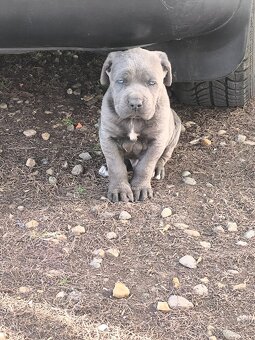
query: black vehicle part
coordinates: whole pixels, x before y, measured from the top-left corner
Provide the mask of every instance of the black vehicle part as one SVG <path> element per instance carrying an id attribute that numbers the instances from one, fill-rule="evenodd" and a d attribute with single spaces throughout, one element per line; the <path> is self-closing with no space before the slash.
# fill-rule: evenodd
<path id="1" fill-rule="evenodd" d="M 181 103 L 192 105 L 196 105 L 208 107 L 243 107 L 255 94 L 255 33 L 254 21 L 255 17 L 254 12 L 254 6 L 251 12 L 251 16 L 248 39 L 244 59 L 235 71 L 231 73 L 227 76 L 213 81 L 208 81 L 184 83 L 174 83 L 173 90 L 176 96 Z"/>

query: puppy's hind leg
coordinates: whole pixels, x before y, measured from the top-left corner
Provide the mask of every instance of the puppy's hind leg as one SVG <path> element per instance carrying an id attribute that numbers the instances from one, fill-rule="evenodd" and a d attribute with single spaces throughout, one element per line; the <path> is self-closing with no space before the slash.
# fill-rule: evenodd
<path id="1" fill-rule="evenodd" d="M 173 133 L 172 137 L 168 145 L 157 163 L 156 168 L 155 166 L 154 178 L 158 180 L 164 179 L 165 175 L 165 165 L 169 159 L 170 159 L 179 139 L 181 131 L 181 121 L 179 117 L 177 115 L 174 110 L 172 110 L 173 112 L 175 125 L 175 129 Z"/>

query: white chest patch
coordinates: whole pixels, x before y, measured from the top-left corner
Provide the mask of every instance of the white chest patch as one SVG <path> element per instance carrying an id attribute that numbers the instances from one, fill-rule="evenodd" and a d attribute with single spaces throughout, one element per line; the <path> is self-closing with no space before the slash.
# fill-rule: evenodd
<path id="1" fill-rule="evenodd" d="M 131 141 L 136 141 L 138 136 L 140 135 L 138 134 L 134 131 L 134 125 L 133 120 L 131 120 L 130 125 L 130 131 L 128 135 Z"/>

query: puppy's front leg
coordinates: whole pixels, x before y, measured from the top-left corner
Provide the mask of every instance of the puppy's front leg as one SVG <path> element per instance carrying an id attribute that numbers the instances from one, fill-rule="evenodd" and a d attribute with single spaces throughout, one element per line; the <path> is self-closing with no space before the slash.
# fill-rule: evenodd
<path id="1" fill-rule="evenodd" d="M 153 176 L 154 171 L 157 163 L 164 150 L 163 143 L 159 144 L 154 143 L 149 146 L 145 153 L 139 161 L 137 165 L 135 166 L 134 171 L 133 177 L 131 183 L 132 191 L 133 189 L 134 198 L 136 201 L 139 200 L 143 201 L 147 198 L 152 198 L 153 194 L 153 191 L 151 187 L 151 179 Z"/>
<path id="2" fill-rule="evenodd" d="M 108 199 L 114 202 L 122 201 L 126 202 L 133 201 L 133 194 L 130 186 L 128 182 L 128 177 L 126 165 L 124 163 L 124 157 L 115 142 L 111 137 L 105 138 L 100 137 L 100 141 L 104 155 L 106 159 L 109 175 Z"/>

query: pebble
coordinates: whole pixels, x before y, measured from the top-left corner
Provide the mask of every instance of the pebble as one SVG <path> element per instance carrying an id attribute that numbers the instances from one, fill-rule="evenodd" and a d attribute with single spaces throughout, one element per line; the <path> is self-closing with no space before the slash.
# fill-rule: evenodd
<path id="1" fill-rule="evenodd" d="M 187 121 L 185 124 L 186 127 L 189 128 L 195 125 L 198 125 L 193 121 Z"/>
<path id="2" fill-rule="evenodd" d="M 157 310 L 162 312 L 167 313 L 170 311 L 170 308 L 167 302 L 163 301 L 159 301 L 157 304 Z"/>
<path id="3" fill-rule="evenodd" d="M 234 222 L 227 222 L 227 228 L 229 232 L 235 232 L 239 229 L 237 229 L 237 224 Z"/>
<path id="4" fill-rule="evenodd" d="M 52 176 L 54 172 L 52 168 L 50 168 L 46 170 L 46 174 Z"/>
<path id="5" fill-rule="evenodd" d="M 212 340 L 217 340 L 216 336 L 209 336 L 209 338 L 207 339 Z"/>
<path id="6" fill-rule="evenodd" d="M 177 229 L 182 229 L 182 230 L 190 228 L 188 227 L 190 226 L 184 223 L 174 223 L 174 227 L 179 228 Z"/>
<path id="7" fill-rule="evenodd" d="M 32 129 L 28 129 L 24 131 L 23 130 L 23 134 L 27 137 L 31 137 L 35 136 L 37 132 L 35 131 L 37 130 Z"/>
<path id="8" fill-rule="evenodd" d="M 53 111 L 46 110 L 43 112 L 48 115 L 53 113 L 51 112 Z"/>
<path id="9" fill-rule="evenodd" d="M 248 243 L 244 241 L 239 240 L 241 241 L 236 242 L 236 245 L 243 246 L 243 247 L 248 245 Z"/>
<path id="10" fill-rule="evenodd" d="M 32 291 L 31 287 L 23 286 L 19 288 L 19 293 L 23 294 L 27 294 L 31 292 Z"/>
<path id="11" fill-rule="evenodd" d="M 201 278 L 200 281 L 205 284 L 208 284 L 209 282 L 209 281 L 208 277 L 203 277 L 205 278 Z"/>
<path id="12" fill-rule="evenodd" d="M 57 181 L 57 178 L 53 176 L 49 176 L 48 180 L 49 182 L 49 184 L 54 185 L 56 185 Z"/>
<path id="13" fill-rule="evenodd" d="M 185 170 L 186 171 L 183 171 L 181 175 L 182 177 L 186 177 L 191 176 L 191 173 L 189 171 Z"/>
<path id="14" fill-rule="evenodd" d="M 107 239 L 112 240 L 112 239 L 116 239 L 117 238 L 117 234 L 114 232 L 108 232 L 106 235 Z"/>
<path id="15" fill-rule="evenodd" d="M 198 138 L 191 140 L 189 143 L 189 144 L 194 145 L 200 144 L 199 143 L 201 139 L 199 138 Z"/>
<path id="16" fill-rule="evenodd" d="M 130 293 L 130 291 L 129 289 L 124 283 L 120 282 L 116 282 L 113 290 L 113 297 L 118 298 L 118 299 L 125 298 L 129 297 Z"/>
<path id="17" fill-rule="evenodd" d="M 223 130 L 219 130 L 218 133 L 219 136 L 223 135 L 227 133 L 227 131 L 222 129 Z"/>
<path id="18" fill-rule="evenodd" d="M 190 177 L 183 177 L 183 180 L 185 184 L 194 186 L 195 184 L 196 186 L 196 180 L 194 178 Z"/>
<path id="19" fill-rule="evenodd" d="M 164 218 L 168 217 L 172 215 L 172 210 L 169 208 L 164 208 L 161 213 L 161 217 Z"/>
<path id="20" fill-rule="evenodd" d="M 110 249 L 106 250 L 106 254 L 113 257 L 118 257 L 120 253 L 120 251 L 116 248 L 108 248 Z"/>
<path id="21" fill-rule="evenodd" d="M 93 251 L 93 255 L 103 258 L 105 255 L 105 251 L 101 248 L 99 249 L 97 249 Z"/>
<path id="22" fill-rule="evenodd" d="M 211 247 L 211 243 L 206 241 L 200 241 L 200 245 L 204 248 L 206 249 L 210 249 Z"/>
<path id="23" fill-rule="evenodd" d="M 67 295 L 66 294 L 64 291 L 60 291 L 57 295 L 56 293 L 56 298 L 61 299 L 59 298 L 63 298 Z"/>
<path id="24" fill-rule="evenodd" d="M 119 220 L 127 220 L 131 219 L 131 215 L 126 211 L 121 211 L 119 215 Z"/>
<path id="25" fill-rule="evenodd" d="M 206 138 L 202 138 L 201 140 L 201 144 L 204 146 L 209 146 L 213 143 L 212 142 L 210 139 Z"/>
<path id="26" fill-rule="evenodd" d="M 8 107 L 6 103 L 0 103 L 0 109 L 7 109 Z"/>
<path id="27" fill-rule="evenodd" d="M 208 288 L 203 284 L 200 284 L 196 285 L 193 289 L 193 290 L 196 295 L 203 296 L 207 296 L 208 294 Z"/>
<path id="28" fill-rule="evenodd" d="M 69 95 L 73 94 L 73 90 L 70 88 L 68 88 L 66 92 L 67 92 L 68 96 Z"/>
<path id="29" fill-rule="evenodd" d="M 79 158 L 80 158 L 85 161 L 92 159 L 91 154 L 90 156 L 89 152 L 84 152 L 79 154 Z"/>
<path id="30" fill-rule="evenodd" d="M 71 173 L 76 176 L 78 176 L 82 174 L 83 172 L 83 166 L 80 164 L 76 165 L 75 165 L 72 170 Z"/>
<path id="31" fill-rule="evenodd" d="M 196 237 L 200 237 L 201 236 L 199 232 L 195 230 L 189 229 L 185 229 L 184 232 L 185 233 L 189 235 L 190 236 Z"/>
<path id="32" fill-rule="evenodd" d="M 175 295 L 171 295 L 168 300 L 168 305 L 169 303 L 170 308 L 192 308 L 194 307 L 193 303 L 188 300 L 185 298 L 181 296 Z"/>
<path id="33" fill-rule="evenodd" d="M 36 165 L 36 161 L 32 158 L 28 158 L 26 162 L 26 166 L 31 168 L 35 166 Z"/>
<path id="34" fill-rule="evenodd" d="M 208 182 L 206 183 L 206 187 L 211 188 L 215 187 L 212 185 L 214 184 L 212 184 Z"/>
<path id="35" fill-rule="evenodd" d="M 254 237 L 255 235 L 255 230 L 251 230 L 247 231 L 244 235 L 245 238 L 250 239 Z"/>
<path id="36" fill-rule="evenodd" d="M 108 326 L 107 324 L 102 324 L 98 326 L 97 329 L 102 332 L 106 331 L 109 327 Z"/>
<path id="37" fill-rule="evenodd" d="M 241 336 L 237 333 L 227 329 L 224 329 L 222 333 L 225 339 L 228 340 L 232 340 L 241 339 Z"/>
<path id="38" fill-rule="evenodd" d="M 223 227 L 221 226 L 217 226 L 213 228 L 213 231 L 217 233 L 225 233 L 225 231 Z"/>
<path id="39" fill-rule="evenodd" d="M 245 290 L 247 285 L 245 284 L 247 283 L 242 283 L 240 284 L 234 285 L 233 288 L 234 292 L 236 290 Z"/>
<path id="40" fill-rule="evenodd" d="M 23 211 L 24 210 L 24 206 L 21 205 L 16 208 L 20 211 Z"/>
<path id="41" fill-rule="evenodd" d="M 7 334 L 4 332 L 0 331 L 0 340 L 7 340 L 8 338 L 7 339 Z"/>
<path id="42" fill-rule="evenodd" d="M 62 165 L 63 170 L 64 169 L 67 169 L 68 167 L 68 162 L 66 161 L 64 161 Z"/>
<path id="43" fill-rule="evenodd" d="M 31 220 L 24 225 L 28 228 L 36 228 L 39 224 L 39 222 L 35 220 Z"/>
<path id="44" fill-rule="evenodd" d="M 187 132 L 186 131 L 186 129 L 184 125 L 182 123 L 181 126 L 181 133 Z"/>
<path id="45" fill-rule="evenodd" d="M 90 262 L 90 266 L 91 266 L 96 269 L 99 269 L 101 266 L 103 260 L 101 259 L 103 258 L 92 258 L 94 259 Z"/>
<path id="46" fill-rule="evenodd" d="M 252 146 L 255 146 L 255 141 L 247 140 L 244 142 L 244 144 Z"/>
<path id="47" fill-rule="evenodd" d="M 47 165 L 49 163 L 48 159 L 41 159 L 41 164 L 43 165 Z"/>
<path id="48" fill-rule="evenodd" d="M 245 321 L 251 322 L 253 321 L 254 323 L 255 319 L 255 315 L 241 315 L 237 317 L 237 321 L 240 322 L 247 322 Z"/>
<path id="49" fill-rule="evenodd" d="M 179 259 L 179 263 L 188 268 L 193 269 L 197 267 L 197 263 L 195 259 L 191 256 L 190 255 L 187 255 L 183 256 L 183 257 Z"/>
<path id="50" fill-rule="evenodd" d="M 48 139 L 49 141 L 50 136 L 51 135 L 47 132 L 41 134 L 43 140 L 47 141 Z"/>
<path id="51" fill-rule="evenodd" d="M 80 234 L 84 234 L 85 232 L 85 228 L 83 226 L 79 225 L 76 226 L 71 229 L 71 230 L 74 235 L 79 236 Z"/>
<path id="52" fill-rule="evenodd" d="M 239 134 L 238 133 L 236 140 L 236 142 L 240 143 L 244 143 L 247 137 L 245 135 Z"/>
<path id="53" fill-rule="evenodd" d="M 74 131 L 75 128 L 73 124 L 69 124 L 66 129 L 68 129 L 66 130 L 70 132 Z"/>
<path id="54" fill-rule="evenodd" d="M 178 278 L 179 277 L 173 277 L 172 281 L 173 285 L 174 288 L 178 289 L 180 286 L 180 282 Z"/>
<path id="55" fill-rule="evenodd" d="M 239 272 L 238 270 L 229 269 L 228 271 L 227 269 L 227 273 L 232 275 L 236 275 L 240 273 Z"/>

